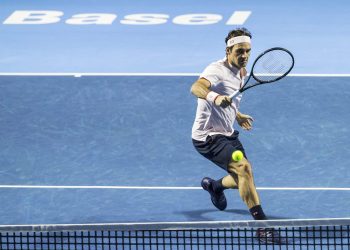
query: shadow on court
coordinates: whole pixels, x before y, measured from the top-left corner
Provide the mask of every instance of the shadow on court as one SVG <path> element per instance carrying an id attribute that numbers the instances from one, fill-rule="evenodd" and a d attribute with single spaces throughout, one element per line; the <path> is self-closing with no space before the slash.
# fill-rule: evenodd
<path id="1" fill-rule="evenodd" d="M 190 221 L 208 221 L 212 220 L 208 215 L 213 213 L 217 213 L 219 211 L 216 209 L 199 209 L 201 210 L 182 211 L 178 213 L 182 215 L 183 215 Z M 238 209 L 227 209 L 229 210 L 220 211 L 221 213 L 225 213 L 227 218 L 227 220 L 235 220 L 235 215 L 240 215 L 237 220 L 241 219 L 242 215 L 247 217 L 248 219 L 251 216 L 249 211 L 248 210 Z M 269 220 L 270 219 L 292 219 L 290 218 L 278 216 L 268 215 Z"/>

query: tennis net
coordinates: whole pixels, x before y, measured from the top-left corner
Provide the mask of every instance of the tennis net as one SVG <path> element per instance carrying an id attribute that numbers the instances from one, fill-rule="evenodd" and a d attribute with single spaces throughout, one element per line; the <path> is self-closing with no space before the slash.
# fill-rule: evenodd
<path id="1" fill-rule="evenodd" d="M 114 249 L 207 249 L 350 249 L 350 219 L 330 219 L 324 220 L 311 219 L 307 220 L 285 220 L 251 221 L 195 222 L 149 223 L 89 224 L 51 225 L 18 225 L 14 226 L 6 225 L 0 226 L 0 249 L 40 250 L 45 249 L 71 249 L 77 250 L 86 249 L 90 250 L 103 249 L 109 250 Z"/>

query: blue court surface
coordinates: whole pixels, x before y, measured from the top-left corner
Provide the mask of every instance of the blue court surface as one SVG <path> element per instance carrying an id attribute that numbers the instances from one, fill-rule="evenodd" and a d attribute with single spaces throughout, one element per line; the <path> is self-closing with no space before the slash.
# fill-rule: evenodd
<path id="1" fill-rule="evenodd" d="M 142 77 L 95 77 L 9 76 L 1 78 L 0 102 L 1 106 L 1 180 L 1 187 L 2 207 L 0 215 L 2 224 L 82 223 L 166 221 L 237 220 L 246 220 L 251 218 L 236 189 L 227 191 L 229 210 L 222 212 L 212 206 L 208 194 L 198 187 L 203 176 L 219 178 L 225 175 L 224 171 L 200 156 L 193 148 L 190 134 L 197 101 L 188 90 L 197 77 L 154 76 Z M 348 78 L 329 78 L 289 77 L 278 85 L 261 87 L 246 93 L 241 106 L 241 111 L 252 115 L 255 120 L 253 131 L 241 131 L 241 138 L 254 169 L 256 186 L 263 189 L 259 191 L 263 206 L 271 219 L 349 217 L 349 158 L 350 144 L 348 124 L 350 120 Z M 294 188 L 325 188 L 325 190 L 298 190 Z M 270 191 L 264 188 L 277 188 Z M 35 185 L 44 187 L 34 189 Z M 288 187 L 292 190 L 282 190 Z"/>
<path id="2" fill-rule="evenodd" d="M 138 222 L 165 222 L 251 220 L 251 216 L 236 190 L 227 190 L 228 208 L 224 211 L 217 211 L 212 205 L 208 194 L 199 187 L 202 177 L 222 178 L 226 173 L 198 154 L 192 145 L 191 132 L 197 102 L 190 92 L 191 85 L 208 64 L 224 57 L 224 38 L 230 29 L 245 26 L 253 33 L 252 59 L 265 49 L 276 46 L 286 47 L 294 53 L 296 63 L 291 75 L 278 84 L 256 88 L 245 93 L 241 105 L 241 112 L 249 114 L 255 119 L 252 131 L 243 131 L 235 124 L 253 167 L 255 180 L 265 213 L 272 219 L 350 218 L 350 111 L 350 65 L 347 54 L 350 37 L 349 2 L 340 0 L 335 3 L 323 0 L 316 2 L 294 1 L 206 1 L 135 1 L 46 1 L 14 1 L 5 0 L 0 3 L 0 193 L 1 200 L 0 225 L 34 224 L 63 224 Z"/>

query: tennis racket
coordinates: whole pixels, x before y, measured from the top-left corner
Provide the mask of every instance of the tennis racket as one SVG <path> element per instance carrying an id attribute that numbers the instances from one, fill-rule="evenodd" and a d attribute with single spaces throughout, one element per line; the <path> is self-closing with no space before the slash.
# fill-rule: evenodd
<path id="1" fill-rule="evenodd" d="M 286 49 L 279 47 L 275 47 L 265 51 L 256 58 L 251 69 L 249 76 L 241 88 L 230 95 L 231 100 L 236 97 L 236 96 L 250 88 L 261 85 L 275 82 L 287 76 L 294 66 L 294 57 L 292 53 Z M 250 83 L 249 81 L 252 77 L 256 82 Z"/>

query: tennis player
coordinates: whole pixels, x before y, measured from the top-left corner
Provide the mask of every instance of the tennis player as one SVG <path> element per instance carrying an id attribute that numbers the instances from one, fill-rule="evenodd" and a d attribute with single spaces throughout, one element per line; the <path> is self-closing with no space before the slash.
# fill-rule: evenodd
<path id="1" fill-rule="evenodd" d="M 192 130 L 192 137 L 193 145 L 200 154 L 220 167 L 229 174 L 218 180 L 214 180 L 208 177 L 204 178 L 201 183 L 203 189 L 209 192 L 213 205 L 220 210 L 224 210 L 227 206 L 224 190 L 229 189 L 238 189 L 241 197 L 249 209 L 251 214 L 255 220 L 266 220 L 254 182 L 251 164 L 248 160 L 243 146 L 239 139 L 239 131 L 232 129 L 235 122 L 245 130 L 249 130 L 252 128 L 253 118 L 246 114 L 239 112 L 239 106 L 242 96 L 241 94 L 235 97 L 232 101 L 229 95 L 241 88 L 247 72 L 245 68 L 248 62 L 251 50 L 251 33 L 245 28 L 231 30 L 225 40 L 226 46 L 226 57 L 207 66 L 196 82 L 191 86 L 191 91 L 198 99 L 196 115 Z M 236 162 L 232 160 L 232 153 L 237 150 L 242 151 L 244 156 L 243 160 Z M 263 237 L 267 237 L 263 229 L 261 233 Z"/>

